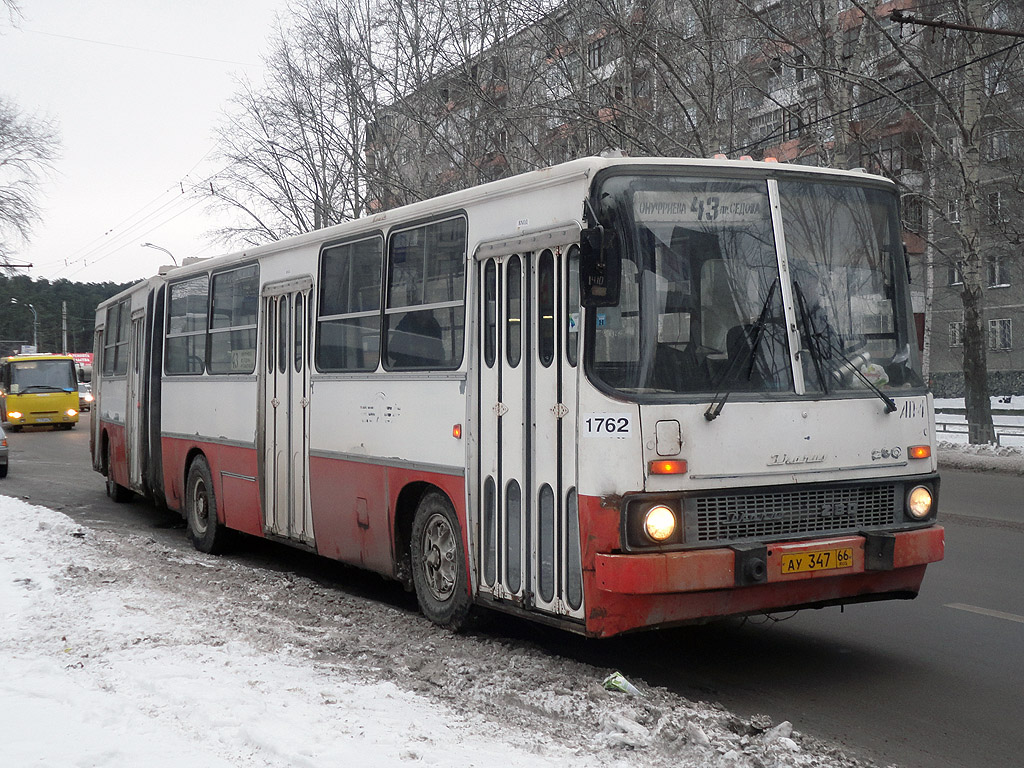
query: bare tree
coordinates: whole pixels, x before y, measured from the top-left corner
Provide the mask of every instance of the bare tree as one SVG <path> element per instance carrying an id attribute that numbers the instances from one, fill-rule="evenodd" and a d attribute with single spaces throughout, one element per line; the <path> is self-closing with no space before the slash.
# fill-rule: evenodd
<path id="1" fill-rule="evenodd" d="M 16 244 L 28 240 L 33 225 L 41 218 L 38 200 L 39 186 L 58 156 L 59 144 L 57 129 L 51 121 L 22 113 L 14 103 L 0 96 L 0 271 L 11 271 L 11 258 Z"/>
<path id="2" fill-rule="evenodd" d="M 986 287 L 999 281 L 999 263 L 1016 255 L 1007 246 L 1020 241 L 1018 197 L 1016 218 L 1010 215 L 1014 170 L 1020 167 L 1020 157 L 1012 157 L 1013 138 L 1023 131 L 1019 103 L 1012 98 L 1021 86 L 1021 56 L 1016 46 L 976 31 L 937 36 L 932 30 L 916 36 L 916 45 L 896 38 L 893 32 L 882 29 L 893 49 L 915 77 L 915 87 L 899 93 L 900 99 L 916 122 L 930 180 L 909 197 L 927 209 L 938 226 L 924 233 L 939 256 L 944 255 L 952 283 L 960 286 L 962 366 L 970 443 L 995 442 L 991 410 L 988 356 L 989 336 L 986 327 Z M 1011 12 L 1020 24 L 1020 9 L 1004 0 L 960 0 L 937 7 L 924 5 L 921 12 L 941 11 L 941 21 L 958 23 L 976 30 L 995 20 L 1012 24 Z"/>
<path id="3" fill-rule="evenodd" d="M 9 17 L 13 21 L 22 16 L 21 8 L 15 0 L 2 0 L 3 5 L 7 8 Z"/>
<path id="4" fill-rule="evenodd" d="M 792 120 L 760 139 L 760 148 L 782 148 L 791 158 L 815 156 L 818 163 L 848 167 L 864 165 L 895 180 L 903 195 L 904 220 L 914 251 L 925 254 L 927 280 L 937 260 L 960 286 L 962 363 L 971 442 L 994 441 L 990 407 L 985 323 L 985 288 L 1008 244 L 1021 240 L 1008 204 L 1014 193 L 1012 169 L 1021 165 L 1010 157 L 1014 136 L 1021 136 L 1020 110 L 1008 97 L 1020 88 L 1020 55 L 1016 48 L 975 33 L 944 34 L 912 28 L 901 30 L 889 17 L 892 4 L 873 0 L 857 0 L 767 4 L 736 0 L 749 17 L 751 29 L 761 29 L 766 57 L 772 49 L 794 82 L 765 91 L 782 112 L 797 116 L 795 132 Z M 1001 0 L 962 0 L 944 4 L 922 4 L 919 12 L 978 28 L 1001 14 L 1004 25 L 1014 29 L 1014 4 Z M 926 304 L 932 295 L 930 281 L 925 288 Z"/>
<path id="5" fill-rule="evenodd" d="M 221 228 L 216 234 L 223 240 L 255 244 L 328 226 L 361 214 L 365 200 L 362 176 L 363 123 L 362 84 L 358 58 L 350 54 L 339 31 L 346 21 L 337 4 L 313 0 L 292 7 L 276 31 L 271 52 L 266 60 L 267 74 L 261 87 L 244 81 L 218 133 L 219 155 L 226 165 L 204 192 L 214 198 L 216 206 L 236 213 L 236 223 Z"/>

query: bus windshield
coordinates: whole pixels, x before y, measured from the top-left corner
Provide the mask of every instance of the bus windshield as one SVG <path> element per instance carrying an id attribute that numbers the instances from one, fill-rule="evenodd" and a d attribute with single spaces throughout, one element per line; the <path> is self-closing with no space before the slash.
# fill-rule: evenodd
<path id="1" fill-rule="evenodd" d="M 911 315 L 897 211 L 893 195 L 879 190 L 837 184 L 796 181 L 779 183 L 784 234 L 797 318 L 802 331 L 802 345 L 808 354 L 801 355 L 806 392 L 863 389 L 871 383 L 880 388 L 924 385 L 918 367 L 916 343 L 912 343 L 908 321 Z"/>
<path id="2" fill-rule="evenodd" d="M 42 392 L 62 391 L 66 392 L 77 391 L 77 383 L 73 361 L 66 359 L 39 359 L 33 360 L 11 361 L 9 391 L 12 395 Z"/>
<path id="3" fill-rule="evenodd" d="M 790 265 L 787 275 L 780 274 L 767 180 L 620 175 L 606 178 L 597 195 L 599 220 L 617 230 L 623 254 L 620 304 L 595 310 L 588 322 L 590 372 L 598 381 L 628 396 L 669 397 L 723 392 L 796 393 L 783 298 L 787 288 L 792 292 L 801 349 L 799 356 L 804 392 L 815 394 L 921 383 L 908 333 L 909 310 L 894 196 L 881 190 L 801 181 L 780 182 L 781 221 Z"/>

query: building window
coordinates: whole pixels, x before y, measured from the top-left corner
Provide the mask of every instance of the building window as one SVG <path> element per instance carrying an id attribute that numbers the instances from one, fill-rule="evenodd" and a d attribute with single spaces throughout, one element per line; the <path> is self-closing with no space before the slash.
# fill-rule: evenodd
<path id="1" fill-rule="evenodd" d="M 948 283 L 950 286 L 963 284 L 962 262 L 958 262 L 948 267 Z"/>
<path id="2" fill-rule="evenodd" d="M 989 287 L 1005 287 L 1010 285 L 1008 265 L 1002 255 L 994 255 L 987 258 L 987 278 Z"/>
<path id="3" fill-rule="evenodd" d="M 989 349 L 997 351 L 1007 351 L 1011 349 L 1012 345 L 1012 319 L 994 319 L 988 321 L 989 339 Z"/>
<path id="4" fill-rule="evenodd" d="M 997 61 L 987 63 L 984 70 L 985 92 L 989 95 L 994 95 L 1007 93 L 1009 89 L 1009 76 L 1002 62 Z"/>
<path id="5" fill-rule="evenodd" d="M 964 325 L 963 321 L 954 321 L 949 323 L 949 347 L 961 347 L 963 344 L 963 335 Z"/>
<path id="6" fill-rule="evenodd" d="M 609 39 L 606 37 L 601 37 L 591 42 L 587 50 L 588 64 L 591 69 L 595 69 L 600 67 L 607 63 L 610 59 L 610 52 Z"/>
<path id="7" fill-rule="evenodd" d="M 994 192 L 989 194 L 987 199 L 988 207 L 988 223 L 992 225 L 997 225 L 1007 221 L 1003 214 L 1002 207 L 1001 192 Z"/>
<path id="8" fill-rule="evenodd" d="M 924 216 L 924 212 L 922 200 L 916 196 L 907 195 L 902 199 L 903 215 L 903 221 L 905 228 L 913 232 L 920 232 L 923 228 Z"/>
<path id="9" fill-rule="evenodd" d="M 986 146 L 986 160 L 993 161 L 1009 158 L 1011 154 L 1011 141 L 1009 133 L 1002 130 L 991 134 L 987 137 Z"/>
<path id="10" fill-rule="evenodd" d="M 802 108 L 798 105 L 794 105 L 783 112 L 783 140 L 788 140 L 799 137 L 804 127 L 804 120 L 802 112 Z"/>

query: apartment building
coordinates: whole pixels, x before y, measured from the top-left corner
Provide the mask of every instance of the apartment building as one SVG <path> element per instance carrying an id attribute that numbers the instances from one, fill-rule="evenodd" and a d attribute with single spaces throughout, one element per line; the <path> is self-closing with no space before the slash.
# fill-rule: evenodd
<path id="1" fill-rule="evenodd" d="M 509 21 L 471 57 L 453 57 L 446 67 L 411 85 L 406 96 L 378 114 L 369 128 L 366 151 L 372 206 L 379 209 L 581 156 L 614 149 L 633 155 L 775 157 L 784 162 L 863 168 L 891 177 L 900 184 L 920 335 L 933 387 L 940 396 L 963 394 L 963 244 L 974 243 L 980 263 L 990 389 L 995 394 L 1024 394 L 1024 273 L 1021 190 L 1024 184 L 1024 73 L 1014 37 L 967 34 L 947 26 L 962 21 L 955 7 L 918 0 L 804 2 L 788 0 L 707 3 L 702 0 L 593 0 Z M 967 0 L 973 11 L 983 10 L 975 25 L 1000 30 L 1024 29 L 1024 9 L 1011 0 Z M 974 214 L 965 217 L 965 168 L 972 161 L 977 168 Z M 898 23 L 894 12 L 943 26 Z M 968 126 L 964 114 L 977 116 Z"/>

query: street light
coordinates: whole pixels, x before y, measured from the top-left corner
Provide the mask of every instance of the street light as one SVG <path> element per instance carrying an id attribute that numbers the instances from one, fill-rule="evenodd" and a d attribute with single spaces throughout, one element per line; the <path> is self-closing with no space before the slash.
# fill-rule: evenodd
<path id="1" fill-rule="evenodd" d="M 178 264 L 172 253 L 167 249 L 163 247 L 156 245 L 152 243 L 147 242 L 142 244 L 142 247 L 148 247 L 156 249 L 162 251 L 168 255 L 171 259 L 174 264 L 177 268 Z"/>
<path id="2" fill-rule="evenodd" d="M 38 314 L 31 303 L 25 304 L 21 304 L 17 299 L 12 297 L 11 300 L 11 304 L 26 306 L 32 311 L 33 317 L 33 345 L 37 351 L 38 349 L 38 343 L 37 339 L 38 335 Z"/>

